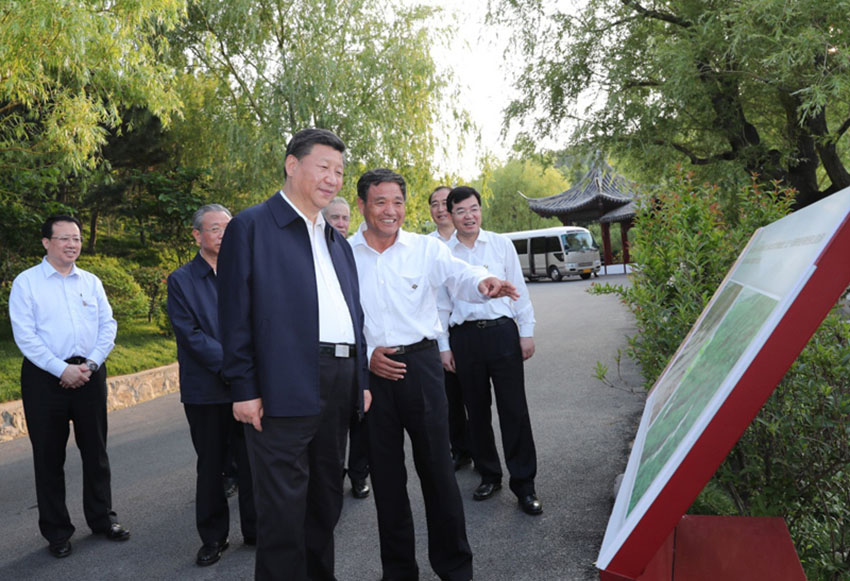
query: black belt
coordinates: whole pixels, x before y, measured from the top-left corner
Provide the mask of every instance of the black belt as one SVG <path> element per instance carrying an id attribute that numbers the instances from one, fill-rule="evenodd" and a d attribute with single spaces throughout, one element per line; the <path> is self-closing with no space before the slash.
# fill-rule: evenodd
<path id="1" fill-rule="evenodd" d="M 354 356 L 355 350 L 355 345 L 344 343 L 337 343 L 319 342 L 319 351 L 320 355 L 328 355 L 340 358 L 346 358 Z"/>
<path id="2" fill-rule="evenodd" d="M 504 316 L 499 318 L 490 320 L 474 320 L 466 321 L 457 326 L 474 326 L 481 329 L 491 327 L 507 324 L 513 321 L 511 318 Z"/>
<path id="3" fill-rule="evenodd" d="M 74 356 L 69 358 L 64 361 L 69 364 L 73 364 L 77 365 L 85 363 L 87 361 L 85 357 L 78 356 Z"/>
<path id="4" fill-rule="evenodd" d="M 436 346 L 437 342 L 433 339 L 424 339 L 420 341 L 412 344 L 393 347 L 396 351 L 390 355 L 399 355 L 427 349 L 431 347 Z"/>

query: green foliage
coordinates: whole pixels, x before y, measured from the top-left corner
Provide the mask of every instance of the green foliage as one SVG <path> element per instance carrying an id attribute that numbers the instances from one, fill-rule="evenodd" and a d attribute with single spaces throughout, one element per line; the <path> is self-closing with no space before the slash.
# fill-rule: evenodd
<path id="1" fill-rule="evenodd" d="M 173 339 L 164 338 L 157 325 L 136 319 L 119 321 L 118 333 L 115 347 L 107 360 L 107 370 L 110 377 L 138 372 L 173 363 L 176 359 L 176 345 Z M 20 399 L 20 371 L 22 357 L 13 340 L 10 325 L 0 325 L 0 402 L 11 401 Z"/>
<path id="2" fill-rule="evenodd" d="M 825 321 L 690 511 L 785 517 L 809 579 L 843 580 L 850 572 L 850 366 L 850 323 L 833 314 Z M 637 263 L 630 288 L 594 284 L 593 293 L 618 293 L 634 314 L 640 334 L 629 340 L 629 354 L 641 363 L 646 384 L 651 385 L 663 370 L 754 230 L 787 214 L 793 196 L 779 187 L 764 192 L 755 182 L 740 192 L 731 204 L 720 205 L 721 196 L 716 187 L 696 186 L 688 176 L 682 176 L 673 186 L 641 201 L 632 251 Z"/>
<path id="3" fill-rule="evenodd" d="M 798 191 L 798 205 L 804 205 L 849 185 L 847 129 L 850 76 L 850 27 L 846 26 L 850 1 L 794 0 L 742 0 L 735 2 L 707 2 L 696 0 L 673 0 L 661 3 L 631 0 L 586 0 L 581 7 L 530 0 L 500 0 L 491 7 L 491 19 L 515 28 L 515 47 L 526 64 L 515 83 L 521 95 L 508 106 L 508 120 L 523 122 L 536 137 L 554 137 L 573 129 L 573 141 L 600 147 L 631 161 L 632 169 L 643 171 L 643 183 L 659 183 L 673 160 L 689 163 L 702 179 L 727 186 L 739 183 L 755 172 L 767 183 L 778 178 Z"/>
<path id="4" fill-rule="evenodd" d="M 467 125 L 466 114 L 455 110 L 447 74 L 438 70 L 429 51 L 450 30 L 446 27 L 429 27 L 435 9 L 419 6 L 409 8 L 395 2 L 356 0 L 230 0 L 200 0 L 190 5 L 188 24 L 170 37 L 177 50 L 171 55 L 184 74 L 185 120 L 175 126 L 181 158 L 195 166 L 211 168 L 220 201 L 232 204 L 234 211 L 268 196 L 283 183 L 283 153 L 288 137 L 301 128 L 315 126 L 334 130 L 348 145 L 345 197 L 352 202 L 355 181 L 363 171 L 376 167 L 389 167 L 404 175 L 409 185 L 408 224 L 416 231 L 428 217 L 426 198 L 433 174 L 431 161 L 438 146 L 434 130 L 443 123 L 441 111 L 450 109 L 459 128 Z"/>
<path id="5" fill-rule="evenodd" d="M 850 431 L 850 322 L 832 314 L 826 319 L 715 476 L 715 481 L 734 502 L 738 513 L 755 516 L 784 516 L 809 579 L 839 580 L 850 577 Z"/>
<path id="6" fill-rule="evenodd" d="M 635 263 L 632 286 L 628 288 L 618 287 L 616 291 L 635 315 L 638 333 L 630 339 L 630 353 L 640 364 L 647 385 L 651 385 L 659 375 L 711 297 L 735 259 L 755 230 L 785 215 L 793 199 L 793 193 L 777 187 L 765 192 L 755 181 L 738 194 L 736 207 L 726 212 L 721 210 L 719 190 L 714 186 L 694 184 L 690 175 L 681 175 L 671 187 L 639 200 L 640 209 L 632 231 L 634 238 L 631 254 Z"/>
<path id="7" fill-rule="evenodd" d="M 165 46 L 157 34 L 174 26 L 182 16 L 184 0 L 143 0 L 110 3 L 108 9 L 91 2 L 56 2 L 52 0 L 7 0 L 0 9 L 0 61 L 4 64 L 0 85 L 0 147 L 1 170 L 31 174 L 50 181 L 95 165 L 97 153 L 105 141 L 106 128 L 117 126 L 120 120 L 119 108 L 127 104 L 148 107 L 156 114 L 166 119 L 180 106 L 172 87 L 173 73 L 158 60 Z"/>
<path id="8" fill-rule="evenodd" d="M 120 325 L 132 319 L 146 315 L 148 311 L 148 302 L 142 289 L 127 269 L 127 264 L 120 262 L 116 257 L 100 256 L 82 256 L 76 261 L 79 267 L 92 273 L 99 277 L 103 284 L 107 298 L 113 310 L 114 317 Z"/>
<path id="9" fill-rule="evenodd" d="M 568 182 L 558 170 L 552 167 L 545 167 L 538 161 L 513 159 L 504 164 L 494 168 L 489 168 L 474 185 L 482 195 L 483 208 L 482 223 L 486 229 L 498 232 L 506 232 L 562 225 L 556 218 L 542 218 L 530 210 L 526 201 L 520 193 L 530 198 L 546 197 L 560 193 L 568 188 Z"/>

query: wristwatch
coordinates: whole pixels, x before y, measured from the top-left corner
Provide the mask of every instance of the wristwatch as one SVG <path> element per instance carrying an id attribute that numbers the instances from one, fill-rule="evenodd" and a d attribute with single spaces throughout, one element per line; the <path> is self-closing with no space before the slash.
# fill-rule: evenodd
<path id="1" fill-rule="evenodd" d="M 99 365 L 94 361 L 90 359 L 86 359 L 86 364 L 91 372 L 94 373 L 99 369 Z"/>

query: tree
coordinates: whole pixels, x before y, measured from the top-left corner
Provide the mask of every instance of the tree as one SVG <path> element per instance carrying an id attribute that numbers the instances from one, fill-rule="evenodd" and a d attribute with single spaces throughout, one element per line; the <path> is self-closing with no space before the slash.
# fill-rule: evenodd
<path id="1" fill-rule="evenodd" d="M 35 0 L 8 0 L 0 8 L 0 189 L 0 256 L 21 250 L 37 236 L 38 227 L 48 213 L 69 212 L 81 201 L 81 193 L 103 175 L 101 150 L 110 133 L 121 128 L 122 113 L 133 108 L 146 108 L 166 124 L 180 106 L 173 84 L 173 71 L 159 59 L 167 46 L 161 33 L 177 25 L 185 11 L 184 0 L 143 0 L 110 2 Z"/>
<path id="2" fill-rule="evenodd" d="M 516 23 L 520 31 L 517 47 L 528 63 L 516 83 L 523 95 L 508 106 L 506 119 L 531 122 L 535 136 L 556 135 L 567 121 L 575 125 L 574 137 L 605 149 L 657 174 L 659 168 L 672 166 L 669 160 L 681 160 L 711 176 L 758 174 L 763 181 L 780 180 L 797 189 L 797 206 L 804 206 L 850 185 L 845 134 L 850 126 L 850 29 L 847 25 L 848 0 L 825 2 L 818 0 L 742 0 L 735 2 L 688 0 L 588 0 L 583 9 L 560 12 L 541 0 L 501 0 L 491 14 L 492 19 Z"/>
<path id="3" fill-rule="evenodd" d="M 431 179 L 431 163 L 436 145 L 433 130 L 439 108 L 452 105 L 446 101 L 447 76 L 437 70 L 429 51 L 439 32 L 426 27 L 432 8 L 400 8 L 389 2 L 368 2 L 364 0 L 234 0 L 225 3 L 214 0 L 199 0 L 190 6 L 190 22 L 174 42 L 187 47 L 186 72 L 216 100 L 201 104 L 208 115 L 209 129 L 227 136 L 227 157 L 240 163 L 223 165 L 245 179 L 233 187 L 244 192 L 246 185 L 255 199 L 282 183 L 283 152 L 287 139 L 300 128 L 315 126 L 334 130 L 348 144 L 347 164 L 346 197 L 352 200 L 355 177 L 370 167 L 389 167 L 403 174 L 410 183 L 414 207 L 427 217 L 427 203 L 418 203 Z"/>
<path id="4" fill-rule="evenodd" d="M 512 159 L 503 165 L 493 169 L 486 169 L 483 176 L 475 186 L 482 194 L 483 211 L 482 222 L 486 229 L 498 232 L 506 232 L 562 225 L 556 218 L 545 219 L 531 211 L 522 195 L 533 198 L 555 195 L 567 189 L 569 184 L 562 174 L 552 166 L 546 167 L 535 161 Z"/>

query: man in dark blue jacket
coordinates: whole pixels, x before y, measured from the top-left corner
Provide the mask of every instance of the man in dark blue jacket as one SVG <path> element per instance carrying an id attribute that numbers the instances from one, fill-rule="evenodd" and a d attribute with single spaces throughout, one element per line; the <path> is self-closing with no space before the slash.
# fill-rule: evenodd
<path id="1" fill-rule="evenodd" d="M 342 188 L 345 144 L 334 134 L 323 129 L 307 129 L 296 133 L 287 145 L 284 166 L 286 179 L 282 189 L 263 203 L 244 210 L 229 223 L 219 257 L 219 317 L 224 355 L 223 375 L 232 387 L 234 417 L 244 423 L 257 504 L 258 530 L 255 575 L 256 579 L 334 579 L 334 529 L 341 511 L 346 430 L 352 411 L 367 411 L 370 398 L 358 279 L 351 249 L 345 239 L 325 221 L 320 212 Z"/>
<path id="2" fill-rule="evenodd" d="M 232 396 L 221 376 L 223 354 L 219 336 L 216 267 L 222 236 L 231 218 L 230 211 L 218 204 L 208 204 L 196 211 L 193 218 L 193 235 L 200 249 L 193 260 L 175 271 L 168 278 L 167 308 L 176 336 L 181 397 L 189 424 L 193 444 L 197 454 L 196 511 L 196 525 L 203 544 L 196 557 L 198 566 L 211 565 L 219 560 L 222 552 L 227 548 L 230 517 L 227 499 L 221 481 L 228 446 L 232 446 L 239 468 L 239 501 L 241 526 L 244 543 L 256 545 L 256 515 L 243 428 L 232 416 Z"/>

